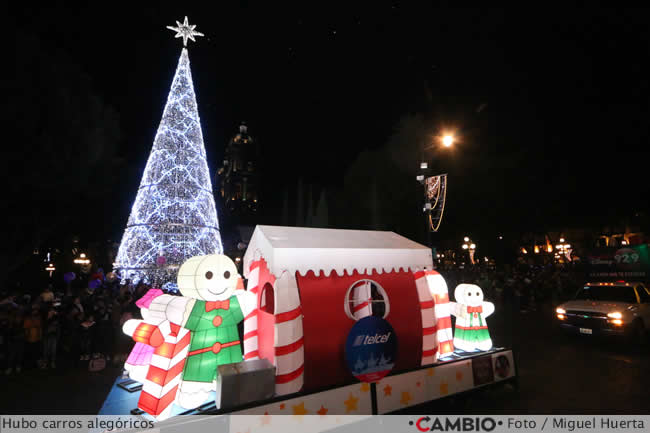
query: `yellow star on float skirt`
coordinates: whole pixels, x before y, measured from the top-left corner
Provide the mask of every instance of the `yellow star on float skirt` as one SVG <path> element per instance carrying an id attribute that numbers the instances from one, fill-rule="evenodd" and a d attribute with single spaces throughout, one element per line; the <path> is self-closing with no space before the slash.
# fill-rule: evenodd
<path id="1" fill-rule="evenodd" d="M 364 392 L 368 392 L 370 389 L 370 385 L 367 383 L 365 382 L 361 384 L 361 391 Z"/>
<path id="2" fill-rule="evenodd" d="M 463 377 L 463 373 L 461 371 L 457 371 L 456 373 L 456 377 L 457 381 L 461 381 Z"/>
<path id="3" fill-rule="evenodd" d="M 344 401 L 344 403 L 346 407 L 346 413 L 350 413 L 349 412 L 358 410 L 358 401 L 359 399 L 355 397 L 351 392 L 348 399 Z"/>
<path id="4" fill-rule="evenodd" d="M 390 385 L 386 385 L 383 389 L 385 397 L 386 396 L 388 396 L 392 395 L 392 387 Z"/>
<path id="5" fill-rule="evenodd" d="M 403 393 L 402 391 L 400 403 L 405 404 L 403 405 L 408 405 L 409 401 L 412 399 L 409 392 L 408 391 L 404 391 Z"/>
<path id="6" fill-rule="evenodd" d="M 434 368 L 429 368 L 427 371 L 427 376 L 433 376 L 434 374 Z"/>
<path id="7" fill-rule="evenodd" d="M 306 408 L 304 406 L 304 402 L 302 402 L 298 405 L 292 406 L 293 414 L 296 415 L 306 415 L 308 412 Z"/>
<path id="8" fill-rule="evenodd" d="M 167 28 L 176 32 L 175 38 L 182 38 L 183 40 L 184 47 L 188 46 L 187 45 L 187 38 L 196 43 L 194 36 L 205 36 L 202 33 L 195 31 L 196 25 L 189 25 L 187 16 L 186 15 L 183 24 L 176 20 L 177 27 L 167 26 Z"/>
<path id="9" fill-rule="evenodd" d="M 448 384 L 446 383 L 441 383 L 440 386 L 440 391 L 441 395 L 447 395 L 448 393 Z"/>
<path id="10" fill-rule="evenodd" d="M 327 414 L 328 411 L 329 410 L 322 405 L 321 405 L 320 409 L 316 412 L 320 415 L 323 416 Z"/>

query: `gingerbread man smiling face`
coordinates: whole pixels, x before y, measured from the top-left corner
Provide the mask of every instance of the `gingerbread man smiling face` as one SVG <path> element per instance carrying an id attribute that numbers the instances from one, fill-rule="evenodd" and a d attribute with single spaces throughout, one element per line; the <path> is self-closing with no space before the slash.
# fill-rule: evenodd
<path id="1" fill-rule="evenodd" d="M 178 281 L 181 294 L 187 297 L 207 301 L 221 301 L 229 299 L 234 293 L 238 284 L 239 275 L 235 264 L 228 256 L 215 254 L 215 255 L 196 257 L 189 260 L 183 264 L 179 270 L 179 276 Z M 194 263 L 196 259 L 200 263 Z"/>
<path id="2" fill-rule="evenodd" d="M 454 294 L 457 303 L 462 304 L 473 307 L 477 307 L 483 304 L 484 297 L 482 289 L 479 286 L 470 284 L 461 284 L 456 287 Z"/>

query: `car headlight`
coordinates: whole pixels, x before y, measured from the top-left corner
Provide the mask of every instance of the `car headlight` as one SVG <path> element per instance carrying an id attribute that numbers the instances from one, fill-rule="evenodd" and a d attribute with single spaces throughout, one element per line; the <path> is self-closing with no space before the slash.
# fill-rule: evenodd
<path id="1" fill-rule="evenodd" d="M 608 317 L 614 319 L 622 319 L 622 313 L 618 312 L 612 312 L 607 314 Z"/>
<path id="2" fill-rule="evenodd" d="M 558 307 L 557 309 L 556 307 L 556 313 L 559 314 L 566 314 L 566 310 L 562 308 Z"/>

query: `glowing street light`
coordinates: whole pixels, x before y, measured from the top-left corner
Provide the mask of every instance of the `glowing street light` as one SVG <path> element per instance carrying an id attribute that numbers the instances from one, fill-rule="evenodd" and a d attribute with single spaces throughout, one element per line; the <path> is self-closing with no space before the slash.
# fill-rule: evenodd
<path id="1" fill-rule="evenodd" d="M 471 264 L 475 264 L 474 258 L 474 254 L 476 249 L 476 244 L 472 242 L 470 238 L 466 235 L 463 240 L 464 240 L 464 242 L 461 246 L 463 250 L 468 250 Z"/>
<path id="2" fill-rule="evenodd" d="M 80 258 L 75 259 L 74 262 L 76 264 L 84 265 L 88 265 L 90 264 L 90 260 L 86 257 L 85 253 L 81 253 L 79 257 Z"/>
<path id="3" fill-rule="evenodd" d="M 52 277 L 52 273 L 56 270 L 55 266 L 51 263 L 44 269 L 49 272 L 50 279 Z"/>
<path id="4" fill-rule="evenodd" d="M 570 256 L 571 249 L 571 245 L 570 244 L 565 242 L 565 240 L 562 236 L 560 239 L 560 243 L 555 246 L 555 247 L 559 254 L 556 254 L 556 258 L 558 258 L 558 259 L 563 256 L 567 261 L 571 261 Z"/>
<path id="5" fill-rule="evenodd" d="M 454 136 L 449 134 L 445 135 L 444 135 L 442 139 L 442 142 L 445 147 L 450 147 L 453 145 L 454 141 Z"/>

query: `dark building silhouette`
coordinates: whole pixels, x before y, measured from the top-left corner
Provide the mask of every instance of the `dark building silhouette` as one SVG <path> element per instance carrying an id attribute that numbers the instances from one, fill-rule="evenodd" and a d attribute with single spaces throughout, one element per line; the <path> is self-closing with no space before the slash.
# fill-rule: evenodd
<path id="1" fill-rule="evenodd" d="M 220 193 L 224 211 L 228 213 L 228 217 L 239 225 L 254 224 L 259 205 L 259 146 L 256 140 L 248 134 L 248 128 L 243 122 L 239 128 L 239 132 L 231 138 L 225 150 L 223 164 L 217 173 L 220 180 Z"/>

